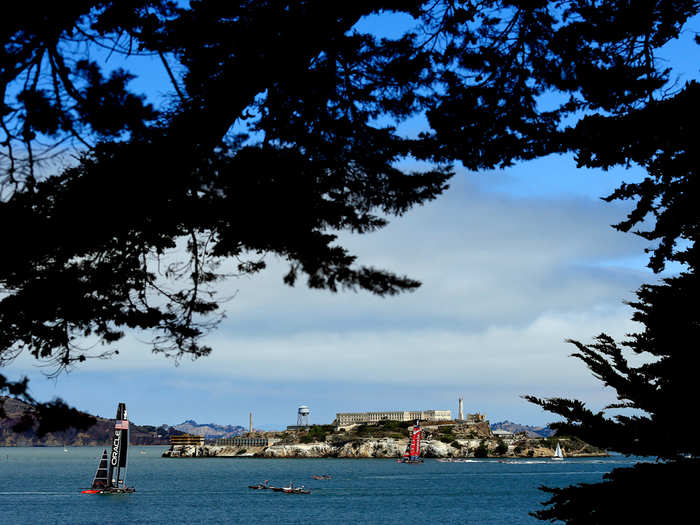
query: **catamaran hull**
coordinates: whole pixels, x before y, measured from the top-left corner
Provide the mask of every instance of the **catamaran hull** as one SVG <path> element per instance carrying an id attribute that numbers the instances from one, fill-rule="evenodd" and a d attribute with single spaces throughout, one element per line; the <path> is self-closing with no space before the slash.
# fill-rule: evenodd
<path id="1" fill-rule="evenodd" d="M 131 487 L 127 487 L 123 488 L 115 488 L 97 489 L 99 490 L 93 489 L 83 490 L 82 493 L 85 494 L 127 494 L 135 492 L 135 488 Z"/>

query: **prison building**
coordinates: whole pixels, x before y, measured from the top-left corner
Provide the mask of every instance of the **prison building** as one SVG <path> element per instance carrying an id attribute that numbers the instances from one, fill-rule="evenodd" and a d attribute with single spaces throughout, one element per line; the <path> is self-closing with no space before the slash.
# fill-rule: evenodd
<path id="1" fill-rule="evenodd" d="M 466 414 L 466 418 L 464 420 L 465 422 L 470 423 L 478 423 L 486 421 L 486 414 L 480 413 L 476 413 L 472 414 Z"/>
<path id="2" fill-rule="evenodd" d="M 270 445 L 270 440 L 266 437 L 240 436 L 239 437 L 223 438 L 216 439 L 215 445 L 220 446 L 233 446 L 238 447 L 242 446 L 257 447 L 266 447 Z"/>
<path id="3" fill-rule="evenodd" d="M 418 420 L 425 421 L 444 421 L 451 420 L 451 410 L 426 410 L 424 411 L 398 411 L 376 412 L 337 413 L 335 424 L 338 426 L 369 423 L 375 423 L 388 420 L 401 421 L 409 422 Z"/>
<path id="4" fill-rule="evenodd" d="M 514 438 L 514 433 L 509 431 L 498 429 L 492 431 L 492 434 L 497 438 L 506 439 L 510 439 Z"/>
<path id="5" fill-rule="evenodd" d="M 170 435 L 170 444 L 174 446 L 177 445 L 187 445 L 204 446 L 204 437 L 202 436 L 187 434 L 183 434 L 179 435 Z"/>

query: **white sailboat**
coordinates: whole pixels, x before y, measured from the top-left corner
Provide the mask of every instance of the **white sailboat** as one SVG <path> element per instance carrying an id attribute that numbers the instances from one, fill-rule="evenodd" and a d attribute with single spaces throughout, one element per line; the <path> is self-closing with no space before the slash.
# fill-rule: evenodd
<path id="1" fill-rule="evenodd" d="M 564 459 L 564 458 L 559 442 L 557 442 L 557 444 L 554 456 L 550 459 L 554 460 L 558 460 L 560 461 Z"/>

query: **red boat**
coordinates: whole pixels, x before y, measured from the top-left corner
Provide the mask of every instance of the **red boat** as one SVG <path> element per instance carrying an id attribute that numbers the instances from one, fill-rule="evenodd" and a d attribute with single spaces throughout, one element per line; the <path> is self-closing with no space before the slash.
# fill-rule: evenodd
<path id="1" fill-rule="evenodd" d="M 421 442 L 422 430 L 417 421 L 412 430 L 411 439 L 402 458 L 398 459 L 397 462 L 402 463 L 410 463 L 412 464 L 423 463 L 423 459 L 420 457 L 421 451 Z"/>

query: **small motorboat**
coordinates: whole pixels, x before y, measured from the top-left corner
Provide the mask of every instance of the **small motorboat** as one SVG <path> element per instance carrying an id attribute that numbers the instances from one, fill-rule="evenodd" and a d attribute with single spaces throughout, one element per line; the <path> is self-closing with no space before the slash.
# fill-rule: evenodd
<path id="1" fill-rule="evenodd" d="M 305 489 L 303 485 L 298 487 L 294 486 L 293 482 L 290 481 L 289 485 L 285 487 L 268 487 L 275 492 L 281 492 L 289 494 L 311 494 L 311 489 Z"/>
<path id="2" fill-rule="evenodd" d="M 269 485 L 269 481 L 265 479 L 264 483 L 259 483 L 256 485 L 249 485 L 248 488 L 250 489 L 257 490 L 274 489 L 274 487 L 270 487 Z"/>
<path id="3" fill-rule="evenodd" d="M 332 479 L 332 476 L 330 475 L 312 475 L 312 478 L 316 480 L 328 480 Z"/>
<path id="4" fill-rule="evenodd" d="M 283 492 L 289 494 L 311 494 L 311 490 L 309 489 L 305 489 L 303 485 L 299 487 L 287 487 L 283 489 Z"/>

